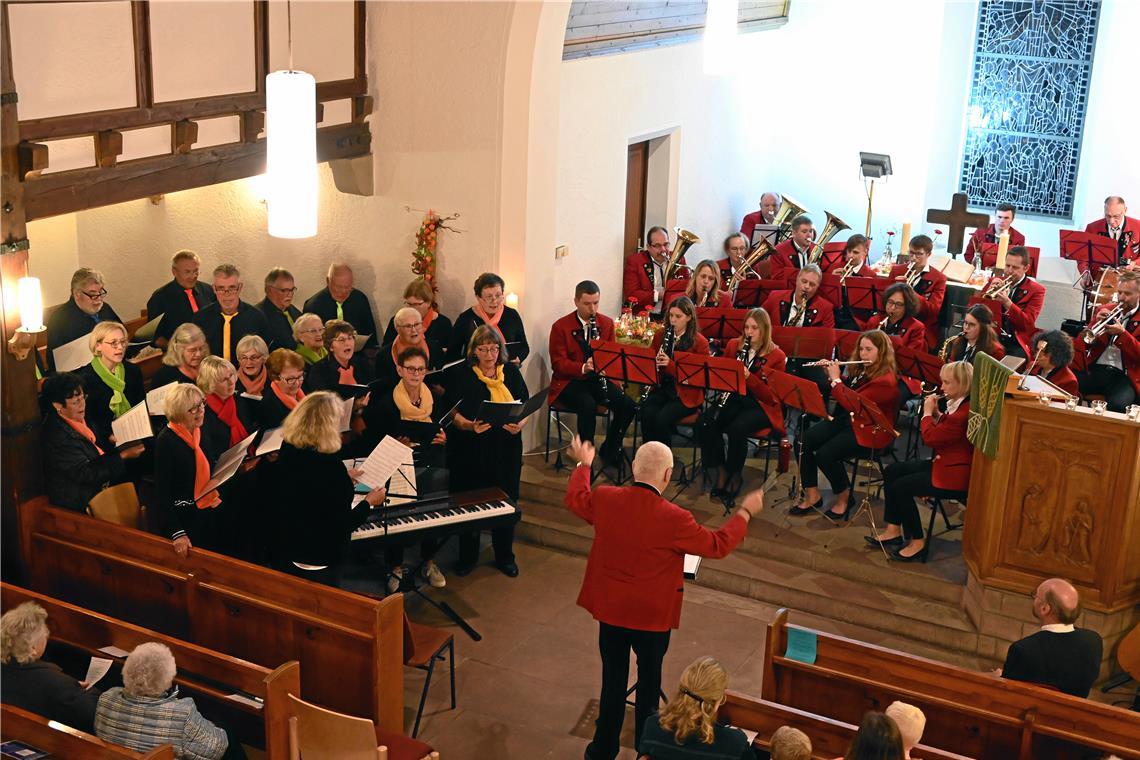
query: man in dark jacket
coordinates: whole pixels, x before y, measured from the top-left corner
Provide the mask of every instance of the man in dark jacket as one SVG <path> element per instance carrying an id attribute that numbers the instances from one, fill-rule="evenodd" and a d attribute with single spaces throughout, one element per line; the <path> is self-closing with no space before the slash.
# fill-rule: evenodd
<path id="1" fill-rule="evenodd" d="M 172 280 L 154 291 L 147 303 L 147 317 L 151 320 L 163 314 L 163 319 L 155 331 L 155 344 L 161 347 L 165 347 L 174 331 L 183 323 L 191 322 L 195 313 L 216 301 L 212 288 L 199 280 L 200 258 L 195 252 L 183 248 L 173 256 L 171 264 Z"/>
<path id="2" fill-rule="evenodd" d="M 94 269 L 80 268 L 73 275 L 71 282 L 71 298 L 53 312 L 47 321 L 47 354 L 48 368 L 55 370 L 54 350 L 90 333 L 100 321 L 122 321 L 115 311 L 105 300 L 107 293 L 102 273 Z"/>
<path id="3" fill-rule="evenodd" d="M 271 351 L 280 348 L 292 349 L 298 344 L 293 332 L 293 322 L 302 313 L 293 303 L 296 292 L 295 279 L 287 269 L 276 267 L 269 271 L 264 280 L 265 299 L 255 305 L 266 316 L 267 332 L 263 336 Z"/>

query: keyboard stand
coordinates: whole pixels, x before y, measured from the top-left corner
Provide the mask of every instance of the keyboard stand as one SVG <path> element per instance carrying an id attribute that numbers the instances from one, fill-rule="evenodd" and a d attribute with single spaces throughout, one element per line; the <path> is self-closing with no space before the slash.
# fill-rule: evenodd
<path id="1" fill-rule="evenodd" d="M 399 591 L 406 593 L 411 592 L 438 610 L 457 625 L 475 641 L 482 641 L 482 635 L 478 632 L 450 605 L 446 602 L 434 600 L 421 590 L 420 583 L 421 572 L 428 560 L 421 557 L 418 564 L 400 579 Z M 436 554 L 451 540 L 452 535 L 440 541 Z M 386 570 L 386 576 L 395 577 L 390 570 Z"/>

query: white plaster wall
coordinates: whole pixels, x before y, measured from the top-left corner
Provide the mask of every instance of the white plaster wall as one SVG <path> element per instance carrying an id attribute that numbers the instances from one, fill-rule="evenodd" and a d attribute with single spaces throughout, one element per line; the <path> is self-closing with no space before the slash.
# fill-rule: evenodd
<path id="1" fill-rule="evenodd" d="M 75 214 L 29 222 L 27 226 L 27 234 L 31 245 L 28 263 L 29 275 L 40 279 L 44 306 L 49 306 L 63 302 L 70 297 L 70 278 L 79 265 L 78 237 Z"/>

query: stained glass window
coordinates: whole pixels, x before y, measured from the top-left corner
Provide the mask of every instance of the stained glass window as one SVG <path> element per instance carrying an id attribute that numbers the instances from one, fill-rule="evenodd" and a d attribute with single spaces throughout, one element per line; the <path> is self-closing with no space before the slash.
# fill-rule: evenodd
<path id="1" fill-rule="evenodd" d="M 1099 14 L 1099 0 L 980 0 L 971 91 L 966 115 L 967 129 L 959 188 L 969 196 L 971 206 L 991 207 L 1004 201 L 1016 205 L 1019 211 L 1053 217 L 1072 218 L 1075 186 Z"/>

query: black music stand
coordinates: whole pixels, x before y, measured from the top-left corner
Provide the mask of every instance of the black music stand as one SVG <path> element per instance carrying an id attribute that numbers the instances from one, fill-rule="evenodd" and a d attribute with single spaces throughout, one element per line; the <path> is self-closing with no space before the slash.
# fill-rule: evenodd
<path id="1" fill-rule="evenodd" d="M 700 333 L 710 340 L 727 341 L 742 336 L 744 323 L 750 310 L 735 308 L 727 308 L 719 307 L 697 307 L 696 312 Z"/>
<path id="2" fill-rule="evenodd" d="M 1119 251 L 1117 242 L 1106 236 L 1075 230 L 1060 230 L 1059 235 L 1061 258 L 1075 261 L 1083 280 L 1088 276 L 1082 287 L 1083 294 L 1082 317 L 1089 313 L 1089 287 L 1105 268 L 1119 267 Z"/>
<path id="3" fill-rule="evenodd" d="M 757 308 L 761 306 L 765 298 L 772 288 L 766 287 L 765 283 L 775 281 L 762 279 L 746 279 L 739 282 L 733 294 L 733 304 L 735 308 L 746 309 Z M 783 286 L 782 280 L 778 285 Z"/>

